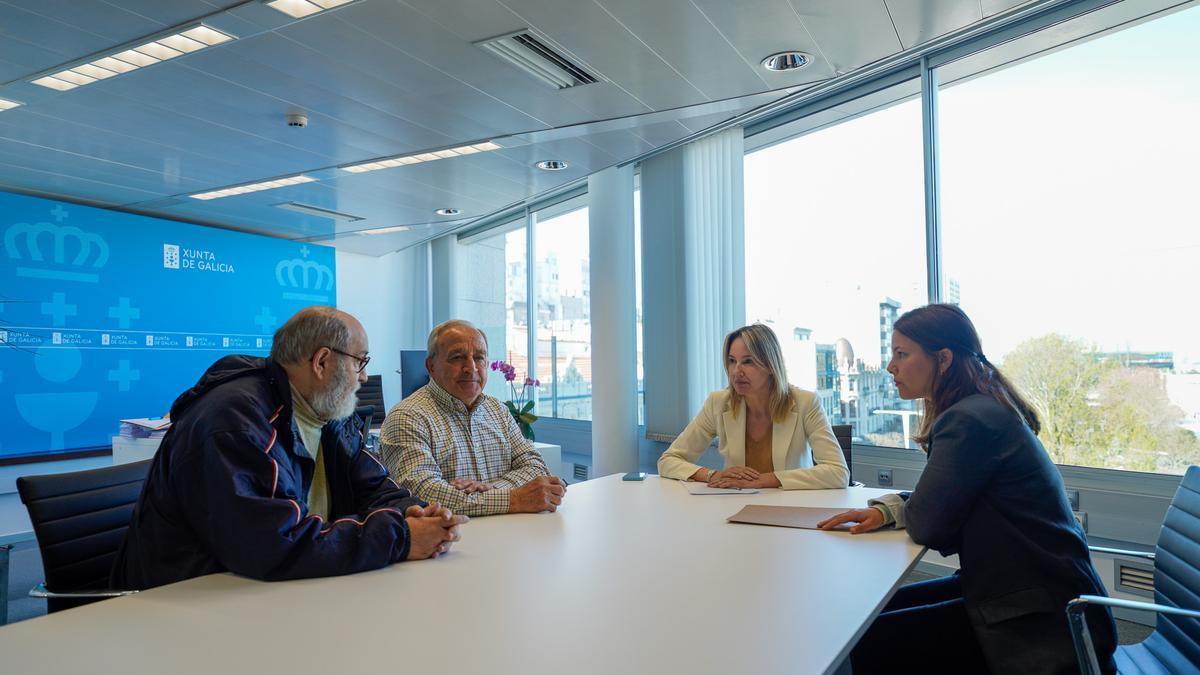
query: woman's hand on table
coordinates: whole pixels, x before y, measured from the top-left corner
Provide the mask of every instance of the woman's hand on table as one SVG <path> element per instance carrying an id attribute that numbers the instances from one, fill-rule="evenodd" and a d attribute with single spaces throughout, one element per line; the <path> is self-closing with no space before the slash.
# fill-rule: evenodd
<path id="1" fill-rule="evenodd" d="M 777 488 L 782 485 L 774 473 L 763 473 L 754 478 L 746 479 L 718 476 L 715 480 L 711 480 L 709 483 L 710 487 L 719 488 L 754 489 L 761 488 Z"/>

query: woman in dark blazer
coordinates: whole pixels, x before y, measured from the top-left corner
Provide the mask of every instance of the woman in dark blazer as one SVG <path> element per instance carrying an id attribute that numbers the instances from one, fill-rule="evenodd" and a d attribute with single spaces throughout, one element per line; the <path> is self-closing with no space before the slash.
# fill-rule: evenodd
<path id="1" fill-rule="evenodd" d="M 900 588 L 851 654 L 855 674 L 880 672 L 1035 673 L 1079 673 L 1065 613 L 1066 602 L 1080 594 L 1106 594 L 1090 559 L 1084 534 L 1073 518 L 1060 475 L 1035 434 L 1041 428 L 1036 412 L 984 355 L 973 323 L 957 305 L 937 304 L 914 309 L 896 320 L 892 340 L 893 355 L 888 367 L 903 399 L 923 399 L 925 415 L 915 439 L 926 451 L 929 459 L 915 490 L 870 501 L 869 508 L 847 511 L 820 524 L 825 530 L 852 521 L 851 533 L 862 533 L 890 524 L 907 529 L 914 542 L 960 558 L 959 574 Z M 1087 610 L 1098 654 L 1112 672 L 1111 654 L 1115 648 L 1115 628 L 1108 609 L 1094 605 Z"/>

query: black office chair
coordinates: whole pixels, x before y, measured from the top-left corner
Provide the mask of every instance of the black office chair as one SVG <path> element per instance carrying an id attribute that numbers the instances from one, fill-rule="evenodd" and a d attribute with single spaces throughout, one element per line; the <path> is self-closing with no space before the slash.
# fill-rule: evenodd
<path id="1" fill-rule="evenodd" d="M 852 461 L 852 425 L 848 424 L 841 424 L 839 425 L 832 425 L 832 429 L 842 451 L 851 477 L 848 484 L 851 487 L 865 487 L 862 482 L 854 481 L 852 477 L 853 468 Z"/>
<path id="2" fill-rule="evenodd" d="M 406 398 L 418 389 L 424 386 L 429 381 L 429 375 L 425 363 L 427 352 L 423 350 L 401 350 L 401 367 L 399 371 L 401 378 L 401 398 Z"/>
<path id="3" fill-rule="evenodd" d="M 147 476 L 151 459 L 138 462 L 77 472 L 19 477 L 16 482 L 18 492 L 28 511 L 41 553 L 45 581 L 30 591 L 30 596 L 47 599 L 47 612 L 54 612 L 137 591 L 109 589 L 109 577 L 116 553 L 126 534 L 135 505 Z"/>
<path id="4" fill-rule="evenodd" d="M 357 395 L 357 407 L 373 406 L 373 416 L 368 422 L 368 427 L 378 427 L 382 425 L 387 413 L 386 405 L 384 400 L 382 379 L 381 375 L 369 375 L 367 381 L 359 389 Z"/>
<path id="5" fill-rule="evenodd" d="M 1084 610 L 1091 604 L 1150 611 L 1158 614 L 1157 629 L 1141 643 L 1117 647 L 1114 657 L 1119 673 L 1173 673 L 1200 672 L 1200 611 L 1181 607 L 1186 604 L 1200 609 L 1200 513 L 1200 467 L 1191 466 L 1185 474 L 1166 514 L 1154 553 L 1149 553 L 1090 546 L 1093 551 L 1148 559 L 1154 562 L 1154 603 L 1084 595 L 1070 602 L 1066 609 L 1082 675 L 1097 675 L 1100 671 Z"/>

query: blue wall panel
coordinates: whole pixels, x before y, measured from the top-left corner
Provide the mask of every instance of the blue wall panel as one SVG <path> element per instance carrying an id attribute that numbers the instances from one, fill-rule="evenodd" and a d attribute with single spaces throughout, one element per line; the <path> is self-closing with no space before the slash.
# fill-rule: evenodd
<path id="1" fill-rule="evenodd" d="M 163 415 L 177 395 L 192 385 L 207 366 L 225 353 L 268 354 L 273 332 L 298 309 L 313 304 L 336 304 L 335 253 L 333 248 L 193 225 L 14 194 L 0 193 L 0 414 L 0 458 L 109 445 L 121 418 Z"/>

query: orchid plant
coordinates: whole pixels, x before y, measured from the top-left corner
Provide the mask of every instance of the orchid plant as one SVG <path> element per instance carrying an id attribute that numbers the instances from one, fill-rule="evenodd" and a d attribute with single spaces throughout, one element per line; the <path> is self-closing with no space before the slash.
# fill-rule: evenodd
<path id="1" fill-rule="evenodd" d="M 534 432 L 531 425 L 539 418 L 531 412 L 535 402 L 529 394 L 530 387 L 536 388 L 540 385 L 540 381 L 526 376 L 518 389 L 516 370 L 514 366 L 504 361 L 495 361 L 490 364 L 490 370 L 502 373 L 511 390 L 512 396 L 505 404 L 524 437 L 530 441 L 534 441 Z"/>

